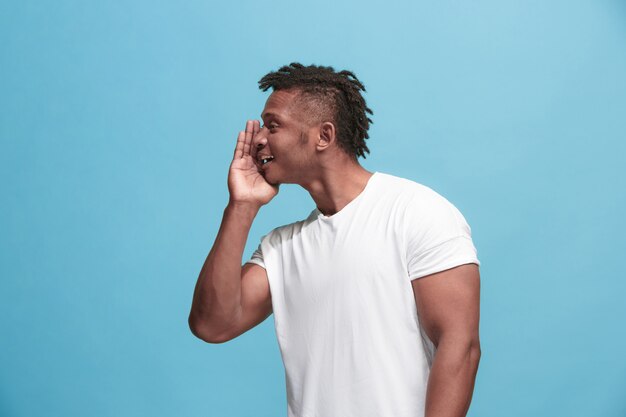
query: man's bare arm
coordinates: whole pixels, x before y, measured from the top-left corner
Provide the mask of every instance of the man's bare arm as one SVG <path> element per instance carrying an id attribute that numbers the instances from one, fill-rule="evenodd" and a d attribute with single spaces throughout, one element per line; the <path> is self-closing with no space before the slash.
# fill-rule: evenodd
<path id="1" fill-rule="evenodd" d="M 465 264 L 412 281 L 419 319 L 426 333 L 437 348 L 431 370 L 427 387 L 425 417 L 464 417 L 469 409 L 481 354 L 479 338 L 479 304 L 480 282 L 478 264 Z"/>
<path id="2" fill-rule="evenodd" d="M 220 343 L 235 329 L 241 329 L 246 326 L 252 326 L 268 316 L 269 290 L 265 291 L 267 278 L 264 268 L 242 268 L 241 264 L 243 252 L 252 223 L 261 206 L 271 200 L 278 192 L 278 187 L 267 183 L 260 173 L 255 150 L 252 146 L 255 136 L 260 130 L 258 121 L 248 121 L 245 132 L 240 132 L 229 173 L 228 182 L 230 200 L 224 211 L 222 222 L 213 246 L 209 253 L 201 270 L 195 287 L 189 319 L 189 325 L 193 334 L 208 342 Z"/>

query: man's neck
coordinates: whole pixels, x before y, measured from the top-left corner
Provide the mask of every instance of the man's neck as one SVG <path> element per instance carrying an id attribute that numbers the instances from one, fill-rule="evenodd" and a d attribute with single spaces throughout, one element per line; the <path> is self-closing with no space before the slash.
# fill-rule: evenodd
<path id="1" fill-rule="evenodd" d="M 358 164 L 344 166 L 339 169 L 326 170 L 320 177 L 312 181 L 304 187 L 310 194 L 320 212 L 326 216 L 331 216 L 338 212 L 363 192 L 369 180 L 373 173 L 368 171 Z"/>

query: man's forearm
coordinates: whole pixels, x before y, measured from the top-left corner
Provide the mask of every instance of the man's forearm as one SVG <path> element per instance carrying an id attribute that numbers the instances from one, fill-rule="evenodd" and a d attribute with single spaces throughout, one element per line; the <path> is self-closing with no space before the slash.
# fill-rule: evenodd
<path id="1" fill-rule="evenodd" d="M 217 333 L 227 327 L 231 321 L 235 319 L 237 311 L 240 306 L 241 294 L 241 264 L 243 252 L 251 225 L 258 211 L 258 207 L 250 205 L 237 205 L 229 204 L 225 209 L 221 225 L 213 246 L 201 270 L 195 288 L 189 320 L 190 328 L 200 337 L 210 337 L 210 334 Z"/>
<path id="2" fill-rule="evenodd" d="M 478 344 L 469 341 L 461 343 L 457 341 L 447 341 L 441 340 L 438 346 L 430 373 L 427 389 L 425 413 L 425 417 L 465 417 L 469 408 L 473 392 L 480 356 L 480 348 Z"/>

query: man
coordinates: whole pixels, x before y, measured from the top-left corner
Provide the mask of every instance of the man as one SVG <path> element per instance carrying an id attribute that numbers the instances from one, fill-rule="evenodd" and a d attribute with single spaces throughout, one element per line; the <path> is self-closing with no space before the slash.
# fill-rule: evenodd
<path id="1" fill-rule="evenodd" d="M 268 74 L 259 81 L 261 90 L 273 89 L 262 113 L 263 125 L 251 120 L 239 134 L 228 178 L 230 196 L 217 237 L 197 280 L 189 322 L 193 334 L 210 343 L 221 343 L 237 337 L 274 314 L 276 334 L 285 368 L 289 417 L 459 417 L 467 415 L 480 357 L 479 331 L 479 265 L 469 226 L 460 212 L 449 201 L 431 189 L 416 182 L 380 172 L 367 172 L 356 159 L 369 151 L 365 143 L 371 113 L 359 91 L 366 91 L 354 74 L 348 71 L 335 72 L 333 68 L 293 63 Z M 316 206 L 306 219 L 278 227 L 265 235 L 249 261 L 240 265 L 250 227 L 261 206 L 271 201 L 283 183 L 297 184 L 308 190 Z"/>

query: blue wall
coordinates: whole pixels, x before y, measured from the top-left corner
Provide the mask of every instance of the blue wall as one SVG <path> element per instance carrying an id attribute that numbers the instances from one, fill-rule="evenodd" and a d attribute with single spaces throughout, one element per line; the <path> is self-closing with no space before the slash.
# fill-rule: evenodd
<path id="1" fill-rule="evenodd" d="M 623 272 L 626 132 L 626 3 L 619 1 L 392 1 L 368 4 L 340 0 L 299 3 L 284 1 L 219 3 L 201 2 L 60 2 L 7 1 L 0 6 L 0 171 L 2 182 L 0 213 L 0 416 L 286 416 L 284 373 L 271 318 L 234 341 L 219 345 L 206 344 L 191 334 L 186 324 L 195 281 L 216 235 L 228 197 L 226 178 L 237 135 L 248 119 L 258 117 L 267 95 L 256 88 L 259 77 L 293 60 L 353 70 L 367 87 L 367 103 L 374 111 L 365 169 L 403 176 L 433 187 L 456 205 L 469 221 L 482 264 L 481 323 L 482 356 L 470 417 L 626 416 L 625 276 Z M 300 219 L 314 207 L 309 194 L 295 186 L 282 186 L 279 196 L 261 211 L 252 228 L 244 256 L 247 260 L 261 235 L 277 225 Z"/>

